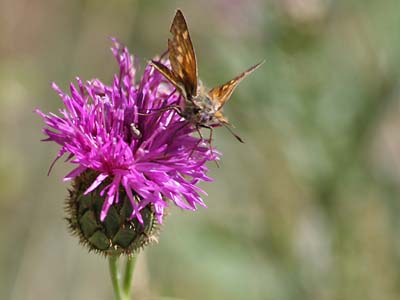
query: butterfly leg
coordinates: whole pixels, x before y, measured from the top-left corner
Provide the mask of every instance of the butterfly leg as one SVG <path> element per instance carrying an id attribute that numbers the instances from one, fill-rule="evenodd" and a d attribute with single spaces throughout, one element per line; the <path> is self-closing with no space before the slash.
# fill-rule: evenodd
<path id="1" fill-rule="evenodd" d="M 209 150 L 210 150 L 212 157 L 214 154 L 212 147 L 213 129 L 213 127 L 206 125 L 202 124 L 197 126 L 197 129 L 201 137 L 200 131 L 198 127 L 206 128 L 209 129 L 209 137 L 207 141 L 209 146 Z M 218 161 L 216 160 L 214 160 L 215 163 L 218 168 L 219 166 Z"/>
<path id="2" fill-rule="evenodd" d="M 204 139 L 199 127 L 200 127 L 200 126 L 196 124 L 196 130 L 199 135 L 200 139 L 199 140 L 193 148 L 189 156 L 189 158 L 192 156 L 197 147 L 201 144 Z"/>

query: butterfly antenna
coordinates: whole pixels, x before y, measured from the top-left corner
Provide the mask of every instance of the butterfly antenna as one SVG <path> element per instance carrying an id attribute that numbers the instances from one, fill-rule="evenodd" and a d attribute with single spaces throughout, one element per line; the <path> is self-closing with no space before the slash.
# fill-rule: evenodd
<path id="1" fill-rule="evenodd" d="M 176 105 L 169 105 L 169 106 L 161 108 L 153 109 L 146 109 L 152 112 L 146 113 L 141 113 L 139 112 L 136 114 L 146 116 L 152 115 L 158 113 L 162 113 L 169 110 L 174 110 L 178 115 L 182 117 L 182 114 L 180 106 Z"/>
<path id="2" fill-rule="evenodd" d="M 230 126 L 230 124 L 226 123 L 220 123 L 238 140 L 238 141 L 242 143 L 244 143 L 243 139 L 235 133 L 233 131 Z"/>

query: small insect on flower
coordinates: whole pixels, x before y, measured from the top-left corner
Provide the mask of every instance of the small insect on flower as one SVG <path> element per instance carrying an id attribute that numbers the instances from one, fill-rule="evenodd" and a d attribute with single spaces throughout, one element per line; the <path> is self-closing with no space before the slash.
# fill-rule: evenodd
<path id="1" fill-rule="evenodd" d="M 173 35 L 172 39 L 168 39 L 168 52 L 171 69 L 158 61 L 151 62 L 154 67 L 165 76 L 168 81 L 173 84 L 184 98 L 184 104 L 177 108 L 178 113 L 196 127 L 201 137 L 200 129 L 201 127 L 210 129 L 210 142 L 212 137 L 212 128 L 221 125 L 225 127 L 241 142 L 244 141 L 229 128 L 230 124 L 221 111 L 223 106 L 230 98 L 237 85 L 247 76 L 259 67 L 264 61 L 260 62 L 224 84 L 207 91 L 198 77 L 197 64 L 195 53 L 191 40 L 185 19 L 181 11 L 177 10 L 176 14 L 172 23 L 170 31 Z"/>

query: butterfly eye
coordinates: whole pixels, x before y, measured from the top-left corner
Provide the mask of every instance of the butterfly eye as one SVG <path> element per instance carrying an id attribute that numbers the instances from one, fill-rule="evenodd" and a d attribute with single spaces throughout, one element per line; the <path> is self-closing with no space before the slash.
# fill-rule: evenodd
<path id="1" fill-rule="evenodd" d="M 201 112 L 201 109 L 197 107 L 194 107 L 193 109 L 193 113 L 195 114 L 199 114 L 197 113 Z"/>

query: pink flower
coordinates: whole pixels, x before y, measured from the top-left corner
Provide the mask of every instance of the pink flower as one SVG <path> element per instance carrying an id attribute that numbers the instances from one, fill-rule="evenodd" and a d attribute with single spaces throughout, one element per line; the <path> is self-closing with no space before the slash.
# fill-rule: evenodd
<path id="1" fill-rule="evenodd" d="M 200 181 L 212 181 L 206 176 L 207 168 L 205 162 L 218 159 L 219 154 L 193 133 L 196 129 L 169 107 L 180 104 L 180 97 L 171 84 L 148 64 L 140 81 L 136 83 L 136 62 L 125 47 L 113 38 L 112 51 L 117 60 L 120 69 L 109 86 L 96 79 L 84 83 L 78 78 L 76 84 L 70 84 L 70 94 L 65 93 L 53 82 L 53 88 L 59 95 L 64 104 L 65 108 L 59 110 L 59 115 L 51 113 L 45 114 L 37 108 L 36 112 L 43 118 L 46 125 L 42 131 L 47 135 L 46 141 L 52 141 L 62 146 L 55 161 L 67 154 L 67 161 L 76 166 L 63 180 L 70 180 L 89 170 L 95 171 L 98 176 L 84 193 L 87 194 L 99 188 L 105 199 L 100 216 L 102 222 L 106 217 L 110 206 L 119 202 L 119 192 L 121 188 L 125 190 L 133 209 L 130 218 L 136 217 L 142 223 L 141 210 L 148 205 L 153 205 L 158 222 L 162 222 L 164 208 L 168 206 L 169 200 L 179 207 L 188 210 L 196 210 L 197 205 L 206 206 L 198 194 L 203 191 L 195 185 Z"/>

